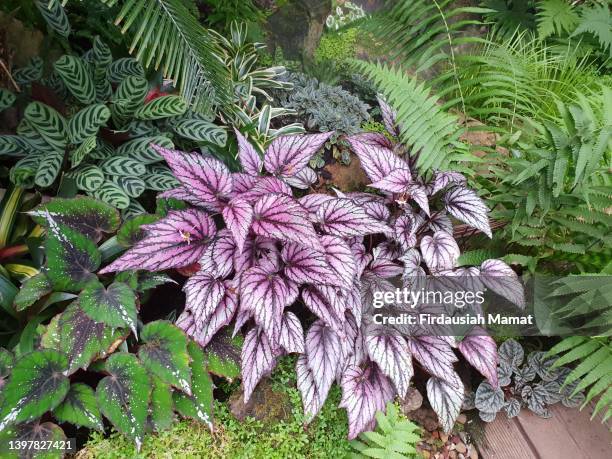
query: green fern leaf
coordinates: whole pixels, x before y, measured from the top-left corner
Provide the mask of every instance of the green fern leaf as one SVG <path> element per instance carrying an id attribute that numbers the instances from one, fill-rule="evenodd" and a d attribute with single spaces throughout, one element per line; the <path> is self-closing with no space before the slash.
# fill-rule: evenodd
<path id="1" fill-rule="evenodd" d="M 537 15 L 537 25 L 540 38 L 546 38 L 555 34 L 560 35 L 563 33 L 571 33 L 574 29 L 579 20 L 579 18 L 572 5 L 566 0 L 544 0 L 537 3 L 538 12 Z"/>
<path id="2" fill-rule="evenodd" d="M 576 36 L 583 33 L 592 33 L 598 40 L 603 50 L 608 50 L 612 58 L 612 17 L 609 6 L 602 4 L 583 8 L 580 21 L 577 28 L 574 31 L 571 36 Z"/>

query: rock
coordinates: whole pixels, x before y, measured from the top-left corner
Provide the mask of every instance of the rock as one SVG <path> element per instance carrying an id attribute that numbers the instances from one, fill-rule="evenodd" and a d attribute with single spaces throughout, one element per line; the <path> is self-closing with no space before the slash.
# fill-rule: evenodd
<path id="1" fill-rule="evenodd" d="M 479 457 L 478 453 L 475 447 L 473 446 L 472 445 L 471 450 L 469 455 L 469 459 L 478 459 Z"/>
<path id="2" fill-rule="evenodd" d="M 405 414 L 410 419 L 422 425 L 427 431 L 432 432 L 438 429 L 439 425 L 437 415 L 433 410 L 429 408 L 424 408 L 422 407 L 418 409 Z"/>
<path id="3" fill-rule="evenodd" d="M 448 455 L 448 458 L 451 459 L 457 459 L 457 453 L 454 451 L 450 451 Z"/>
<path id="4" fill-rule="evenodd" d="M 459 453 L 463 453 L 463 454 L 467 452 L 467 448 L 465 444 L 462 442 L 460 442 L 456 444 L 456 449 Z"/>
<path id="5" fill-rule="evenodd" d="M 423 397 L 417 389 L 413 387 L 409 387 L 405 397 L 400 401 L 400 405 L 401 409 L 404 414 L 416 410 L 422 406 Z"/>
<path id="6" fill-rule="evenodd" d="M 359 159 L 355 156 L 351 154 L 351 160 L 349 165 L 344 165 L 336 161 L 334 161 L 324 167 L 322 176 L 329 176 L 329 182 L 323 184 L 328 184 L 333 186 L 344 192 L 357 191 L 362 191 L 370 181 L 361 167 Z M 420 405 L 411 409 L 416 409 L 420 407 Z M 419 393 L 420 398 L 422 404 L 422 397 Z M 408 394 L 410 394 L 410 388 L 410 387 Z M 413 401 L 416 403 L 416 399 Z"/>
<path id="7" fill-rule="evenodd" d="M 448 441 L 449 437 L 449 435 L 445 433 L 440 432 L 442 433 L 440 433 L 440 438 L 442 441 L 446 443 Z"/>
<path id="8" fill-rule="evenodd" d="M 464 425 L 467 420 L 467 416 L 464 414 L 462 413 L 458 416 L 457 421 L 459 423 Z"/>
<path id="9" fill-rule="evenodd" d="M 291 404 L 289 398 L 286 394 L 274 392 L 269 381 L 266 377 L 256 387 L 248 403 L 244 403 L 243 393 L 242 389 L 233 393 L 229 400 L 230 410 L 239 421 L 243 421 L 247 417 L 252 417 L 258 420 L 266 422 L 276 422 L 288 419 L 291 413 Z"/>

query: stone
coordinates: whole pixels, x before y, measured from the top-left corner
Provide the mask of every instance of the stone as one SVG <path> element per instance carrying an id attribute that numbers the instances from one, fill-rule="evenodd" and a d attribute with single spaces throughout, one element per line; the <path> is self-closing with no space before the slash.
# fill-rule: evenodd
<path id="1" fill-rule="evenodd" d="M 457 459 L 457 453 L 454 451 L 450 451 L 448 454 L 448 458 L 451 459 Z"/>
<path id="2" fill-rule="evenodd" d="M 449 438 L 449 435 L 445 433 L 441 432 L 440 434 L 440 438 L 443 442 L 447 442 Z"/>
<path id="3" fill-rule="evenodd" d="M 400 401 L 400 405 L 401 409 L 404 414 L 419 409 L 422 405 L 423 401 L 423 397 L 417 389 L 413 387 L 409 387 L 405 397 Z"/>
<path id="4" fill-rule="evenodd" d="M 467 452 L 467 448 L 465 444 L 462 442 L 460 442 L 456 444 L 456 450 L 460 453 L 465 453 Z"/>
<path id="5" fill-rule="evenodd" d="M 439 424 L 438 419 L 436 414 L 433 410 L 429 408 L 424 408 L 422 407 L 418 409 L 405 414 L 410 419 L 420 424 L 429 432 L 433 432 L 439 428 Z"/>
<path id="6" fill-rule="evenodd" d="M 256 387 L 247 404 L 244 404 L 243 390 L 235 391 L 229 399 L 230 412 L 241 422 L 247 417 L 251 417 L 264 422 L 277 422 L 288 419 L 291 414 L 291 403 L 287 394 L 274 392 L 268 378 L 264 378 Z"/>
<path id="7" fill-rule="evenodd" d="M 458 416 L 457 421 L 457 422 L 461 424 L 465 424 L 467 420 L 467 416 L 464 414 L 462 413 Z"/>
<path id="8" fill-rule="evenodd" d="M 469 455 L 469 459 L 478 459 L 479 457 L 478 453 L 475 447 L 473 446 L 472 445 L 471 450 Z"/>

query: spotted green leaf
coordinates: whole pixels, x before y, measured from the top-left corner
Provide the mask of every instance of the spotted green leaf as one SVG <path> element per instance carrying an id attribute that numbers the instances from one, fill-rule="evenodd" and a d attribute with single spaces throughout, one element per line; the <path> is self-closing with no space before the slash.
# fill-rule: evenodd
<path id="1" fill-rule="evenodd" d="M 100 167 L 104 173 L 109 175 L 130 176 L 140 176 L 146 173 L 146 169 L 143 164 L 133 159 L 123 156 L 114 156 L 100 163 Z"/>
<path id="2" fill-rule="evenodd" d="M 12 368 L 14 363 L 14 358 L 11 352 L 5 349 L 0 347 L 0 390 L 4 386 Z M 2 399 L 0 395 L 0 407 Z"/>
<path id="3" fill-rule="evenodd" d="M 54 350 L 38 350 L 25 355 L 15 363 L 9 380 L 2 389 L 3 404 L 0 410 L 0 431 L 4 430 L 8 425 L 28 421 L 38 417 L 57 406 L 65 397 L 69 388 L 69 380 L 64 373 L 68 366 L 67 357 L 63 354 Z"/>
<path id="4" fill-rule="evenodd" d="M 126 195 L 132 198 L 135 198 L 141 195 L 144 191 L 146 186 L 143 180 L 137 177 L 127 176 L 108 176 L 108 179 L 124 191 Z"/>
<path id="5" fill-rule="evenodd" d="M 26 280 L 22 285 L 14 300 L 14 306 L 17 311 L 21 311 L 29 307 L 44 296 L 52 292 L 52 285 L 47 276 L 43 273 L 39 273 L 34 276 Z"/>
<path id="6" fill-rule="evenodd" d="M 121 327 L 129 327 L 136 335 L 136 322 L 137 318 L 136 297 L 134 292 L 127 284 L 120 282 L 114 282 L 106 288 L 99 281 L 94 280 L 83 289 L 79 296 L 80 306 L 90 318 L 98 322 L 104 323 L 114 328 Z"/>
<path id="7" fill-rule="evenodd" d="M 153 374 L 159 378 L 165 383 L 173 386 L 191 395 L 191 371 L 189 365 L 189 355 L 187 351 L 187 339 L 184 333 L 177 327 L 168 322 L 159 320 L 145 325 L 141 332 L 141 339 L 144 344 L 140 346 L 138 354 L 144 366 Z"/>
<path id="8" fill-rule="evenodd" d="M 96 94 L 92 77 L 85 62 L 81 59 L 77 57 L 69 55 L 62 55 L 54 64 L 54 68 L 57 73 L 71 94 L 80 102 L 84 104 L 91 104 L 95 102 Z"/>
<path id="9" fill-rule="evenodd" d="M 43 188 L 51 186 L 58 176 L 61 168 L 64 157 L 64 151 L 48 151 L 42 158 L 39 164 L 39 166 L 34 179 L 35 184 Z"/>
<path id="10" fill-rule="evenodd" d="M 40 13 L 51 30 L 52 30 L 62 37 L 66 38 L 70 35 L 71 27 L 66 13 L 62 5 L 59 1 L 51 2 L 47 0 L 35 0 L 35 4 Z"/>
<path id="11" fill-rule="evenodd" d="M 138 448 L 143 439 L 151 389 L 151 384 L 146 370 L 133 354 L 117 353 L 109 357 L 104 366 L 104 370 L 109 374 L 99 382 L 96 391 L 96 397 L 100 408 L 104 416 L 109 419 L 116 429 L 136 442 Z"/>
<path id="12" fill-rule="evenodd" d="M 0 88 L 0 111 L 2 111 L 9 107 L 14 103 L 15 99 L 16 99 L 14 94 L 7 90 L 2 88 Z"/>
<path id="13" fill-rule="evenodd" d="M 187 102 L 182 97 L 174 95 L 167 95 L 155 99 L 145 105 L 135 112 L 134 117 L 141 120 L 150 120 L 161 119 L 174 116 L 182 115 L 187 109 Z"/>
<path id="14" fill-rule="evenodd" d="M 41 58 L 35 55 L 24 67 L 19 68 L 13 72 L 12 76 L 16 83 L 21 87 L 30 85 L 33 82 L 38 80 L 42 77 L 43 73 L 43 62 Z"/>
<path id="15" fill-rule="evenodd" d="M 111 63 L 108 68 L 107 75 L 110 82 L 114 84 L 119 84 L 121 81 L 130 76 L 134 76 L 143 78 L 146 76 L 143 68 L 139 61 L 133 58 L 120 58 Z"/>
<path id="16" fill-rule="evenodd" d="M 155 431 L 160 432 L 169 428 L 172 424 L 174 419 L 173 412 L 173 406 L 172 391 L 170 386 L 161 381 L 161 379 L 155 376 L 152 376 L 152 389 L 151 396 L 150 419 Z"/>
<path id="17" fill-rule="evenodd" d="M 128 220 L 126 220 L 117 233 L 117 242 L 124 247 L 131 247 L 145 237 L 145 232 L 140 226 L 153 223 L 158 220 L 160 216 L 148 214 L 140 214 Z"/>
<path id="18" fill-rule="evenodd" d="M 110 110 L 103 104 L 95 104 L 84 108 L 78 112 L 69 120 L 68 127 L 68 134 L 70 139 L 73 144 L 78 144 L 90 137 L 96 135 L 101 127 L 104 126 L 110 117 Z"/>
<path id="19" fill-rule="evenodd" d="M 24 112 L 24 117 L 27 123 L 24 127 L 26 130 L 35 131 L 54 151 L 63 153 L 67 142 L 66 123 L 63 117 L 53 108 L 45 104 L 38 102 L 31 102 L 26 108 Z"/>
<path id="20" fill-rule="evenodd" d="M 153 144 L 170 149 L 174 148 L 173 142 L 168 137 L 162 136 L 150 136 L 148 137 L 143 137 L 128 141 L 120 146 L 117 150 L 117 154 L 123 156 L 127 156 L 144 164 L 151 164 L 164 160 L 151 145 Z"/>
<path id="21" fill-rule="evenodd" d="M 82 427 L 103 431 L 103 424 L 99 409 L 97 405 L 95 394 L 92 388 L 82 383 L 73 383 L 70 387 L 65 399 L 53 412 L 54 417 L 62 423 L 70 423 Z"/>
<path id="22" fill-rule="evenodd" d="M 9 445 L 9 440 L 24 442 L 22 445 L 30 445 L 34 446 L 37 444 L 41 446 L 49 445 L 66 440 L 66 436 L 61 428 L 53 422 L 41 422 L 38 420 L 33 422 L 9 427 L 5 430 L 0 432 L 0 441 L 4 445 Z M 50 449 L 46 450 L 41 449 L 37 450 L 31 448 L 27 450 L 14 450 L 7 452 L 5 447 L 3 449 L 3 459 L 32 458 L 45 458 L 60 459 L 61 453 L 57 450 Z"/>
<path id="23" fill-rule="evenodd" d="M 173 396 L 176 409 L 182 416 L 191 418 L 206 423 L 211 430 L 212 428 L 213 383 L 211 377 L 206 368 L 206 360 L 203 352 L 199 345 L 191 340 L 188 345 L 188 351 L 192 360 L 191 362 L 192 382 L 191 386 L 192 392 L 190 396 L 181 392 L 175 392 Z"/>
<path id="24" fill-rule="evenodd" d="M 175 132 L 181 136 L 193 140 L 206 142 L 220 146 L 225 146 L 227 139 L 227 134 L 226 130 L 209 122 L 196 119 L 189 119 L 178 122 L 174 127 Z"/>
<path id="25" fill-rule="evenodd" d="M 206 358 L 208 371 L 218 376 L 222 376 L 231 380 L 240 376 L 240 363 L 243 338 L 239 335 L 233 338 L 228 330 L 226 330 L 217 334 L 206 347 L 204 352 Z"/>
<path id="26" fill-rule="evenodd" d="M 124 191 L 112 182 L 105 180 L 99 188 L 92 192 L 93 196 L 119 209 L 124 209 L 128 207 L 130 203 L 130 199 Z"/>
<path id="27" fill-rule="evenodd" d="M 86 158 L 89 153 L 95 149 L 97 144 L 95 135 L 85 139 L 72 153 L 70 157 L 71 163 L 71 167 L 76 167 Z"/>

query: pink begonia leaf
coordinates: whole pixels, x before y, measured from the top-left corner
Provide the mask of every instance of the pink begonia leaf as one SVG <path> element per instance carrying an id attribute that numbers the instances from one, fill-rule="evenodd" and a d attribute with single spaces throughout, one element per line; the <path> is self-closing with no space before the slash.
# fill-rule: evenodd
<path id="1" fill-rule="evenodd" d="M 174 199 L 181 200 L 187 202 L 196 206 L 200 205 L 201 200 L 196 196 L 189 192 L 188 188 L 181 186 L 176 188 L 168 190 L 158 194 L 157 199 L 163 198 L 166 199 Z"/>
<path id="2" fill-rule="evenodd" d="M 413 184 L 413 179 L 410 170 L 406 168 L 400 168 L 392 171 L 381 179 L 369 185 L 370 187 L 391 193 L 403 193 L 407 191 L 409 185 Z"/>
<path id="3" fill-rule="evenodd" d="M 185 309 L 191 312 L 196 326 L 196 332 L 200 333 L 202 329 L 214 313 L 222 299 L 225 293 L 225 287 L 222 281 L 217 279 L 203 272 L 199 272 L 188 279 L 183 288 L 186 295 Z"/>
<path id="4" fill-rule="evenodd" d="M 414 200 L 425 213 L 426 215 L 430 216 L 429 202 L 429 198 L 426 190 L 423 186 L 417 185 L 408 185 L 407 192 L 410 198 L 410 199 Z"/>
<path id="5" fill-rule="evenodd" d="M 362 275 L 364 270 L 369 263 L 372 259 L 372 255 L 367 253 L 364 244 L 360 242 L 355 242 L 349 245 L 355 261 L 355 265 L 356 269 L 355 274 L 356 278 L 360 278 Z"/>
<path id="6" fill-rule="evenodd" d="M 269 173 L 278 175 L 285 178 L 294 176 L 304 168 L 315 154 L 331 136 L 333 132 L 318 134 L 306 134 L 283 136 L 273 140 L 266 150 L 264 161 L 265 168 Z"/>
<path id="7" fill-rule="evenodd" d="M 304 409 L 305 421 L 307 423 L 311 422 L 321 409 L 327 397 L 329 391 L 329 387 L 322 387 L 315 378 L 311 369 L 308 364 L 308 360 L 307 355 L 303 354 L 299 356 L 296 365 L 297 387 L 300 392 Z M 324 392 L 322 391 L 328 389 Z"/>
<path id="8" fill-rule="evenodd" d="M 253 315 L 252 311 L 248 310 L 245 308 L 240 307 L 236 315 L 236 318 L 232 335 L 232 339 L 239 333 L 241 329 L 248 321 L 252 319 Z"/>
<path id="9" fill-rule="evenodd" d="M 408 164 L 400 158 L 390 149 L 361 142 L 359 138 L 352 136 L 347 139 L 353 150 L 360 160 L 362 167 L 366 174 L 372 182 L 377 182 L 385 177 L 392 171 L 396 169 L 409 169 Z"/>
<path id="10" fill-rule="evenodd" d="M 223 278 L 229 275 L 233 268 L 234 255 L 236 251 L 236 244 L 232 235 L 227 229 L 222 229 L 207 247 L 199 261 L 200 271 L 204 272 L 215 277 Z"/>
<path id="11" fill-rule="evenodd" d="M 324 202 L 335 199 L 334 197 L 326 194 L 312 193 L 313 194 L 308 194 L 298 199 L 298 202 L 310 213 L 316 215 L 319 208 Z"/>
<path id="12" fill-rule="evenodd" d="M 261 236 L 275 238 L 280 240 L 297 242 L 318 250 L 322 249 L 320 242 L 312 224 L 308 219 L 307 211 L 296 201 L 291 197 L 279 194 L 270 194 L 261 198 L 254 204 L 254 214 L 252 226 L 252 230 L 257 234 Z"/>
<path id="13" fill-rule="evenodd" d="M 444 231 L 450 234 L 453 234 L 453 225 L 449 217 L 447 216 L 445 211 L 439 211 L 431 214 L 431 217 L 427 221 L 428 229 L 434 232 L 440 231 Z"/>
<path id="14" fill-rule="evenodd" d="M 243 272 L 249 268 L 258 265 L 261 258 L 265 256 L 266 258 L 271 252 L 278 253 L 278 249 L 273 239 L 271 239 L 258 236 L 256 237 L 250 237 L 245 241 L 245 245 L 241 251 L 237 250 L 234 256 L 234 266 L 237 273 Z"/>
<path id="15" fill-rule="evenodd" d="M 300 171 L 292 177 L 288 177 L 284 179 L 286 183 L 295 188 L 302 189 L 307 189 L 313 184 L 317 182 L 318 178 L 317 173 L 311 168 L 307 166 Z"/>
<path id="16" fill-rule="evenodd" d="M 367 215 L 384 224 L 387 224 L 390 217 L 390 212 L 387 205 L 381 202 L 365 202 L 362 204 L 360 204 L 366 213 Z"/>
<path id="17" fill-rule="evenodd" d="M 433 377 L 428 380 L 426 386 L 428 399 L 433 409 L 436 413 L 445 433 L 450 433 L 459 414 L 464 400 L 464 386 L 459 377 L 454 371 L 444 379 Z"/>
<path id="18" fill-rule="evenodd" d="M 286 243 L 282 249 L 281 256 L 285 264 L 284 269 L 284 273 L 287 278 L 298 284 L 325 284 L 336 285 L 341 282 L 333 269 L 328 264 L 324 253 L 296 243 Z"/>
<path id="19" fill-rule="evenodd" d="M 417 214 L 407 213 L 399 216 L 395 222 L 394 226 L 395 238 L 400 244 L 405 251 L 416 246 L 417 242 L 417 231 L 420 229 L 424 222 L 422 218 Z"/>
<path id="20" fill-rule="evenodd" d="M 216 230 L 214 222 L 206 212 L 194 209 L 189 209 L 180 211 L 170 212 L 166 217 L 153 224 L 143 226 L 146 232 L 146 237 L 140 241 L 112 263 L 100 271 L 100 274 L 133 269 L 156 271 L 187 266 L 198 261 L 215 234 Z"/>
<path id="21" fill-rule="evenodd" d="M 234 193 L 244 193 L 251 190 L 255 185 L 258 182 L 259 178 L 255 176 L 244 173 L 232 173 L 232 177 L 234 185 Z"/>
<path id="22" fill-rule="evenodd" d="M 499 361 L 497 350 L 497 346 L 494 340 L 481 329 L 474 331 L 458 343 L 458 348 L 468 362 L 482 374 L 494 388 L 498 386 L 497 366 Z"/>
<path id="23" fill-rule="evenodd" d="M 321 320 L 317 320 L 311 326 L 307 333 L 305 343 L 305 349 L 309 368 L 313 371 L 313 375 L 322 393 L 327 393 L 335 378 L 336 372 L 341 363 L 341 359 L 342 351 L 339 337 L 335 332 L 324 324 Z"/>
<path id="24" fill-rule="evenodd" d="M 344 237 L 358 236 L 377 233 L 384 233 L 391 230 L 389 226 L 378 221 L 366 214 L 363 208 L 353 203 L 350 199 L 342 198 L 338 198 L 325 202 L 319 208 L 317 215 L 321 223 L 321 229 L 328 234 Z"/>
<path id="25" fill-rule="evenodd" d="M 276 365 L 278 354 L 278 350 L 273 348 L 266 334 L 258 327 L 254 327 L 246 335 L 242 348 L 241 356 L 242 382 L 244 389 L 244 403 L 248 402 L 256 386 L 262 377 L 270 373 Z"/>
<path id="26" fill-rule="evenodd" d="M 244 272 L 241 278 L 240 292 L 241 300 L 241 307 L 253 311 L 255 321 L 270 339 L 270 343 L 277 344 L 279 337 L 282 317 L 284 308 L 292 304 L 298 296 L 298 290 L 296 284 L 276 274 L 271 274 L 262 267 L 256 266 Z"/>
<path id="27" fill-rule="evenodd" d="M 454 373 L 453 364 L 458 360 L 451 347 L 444 339 L 434 336 L 409 337 L 408 342 L 411 354 L 429 373 L 440 378 L 445 379 L 449 373 Z"/>
<path id="28" fill-rule="evenodd" d="M 507 299 L 521 308 L 525 308 L 525 299 L 524 288 L 516 273 L 507 264 L 500 260 L 492 259 L 484 261 L 481 265 L 480 270 L 481 274 L 480 278 L 488 288 Z"/>
<path id="29" fill-rule="evenodd" d="M 224 164 L 213 158 L 191 153 L 185 153 L 153 145 L 155 149 L 166 161 L 172 170 L 176 179 L 199 201 L 198 205 L 217 212 L 233 191 L 233 180 L 230 172 Z"/>
<path id="30" fill-rule="evenodd" d="M 388 258 L 379 257 L 371 261 L 369 268 L 373 273 L 383 278 L 392 278 L 398 276 L 402 274 L 404 270 L 403 266 L 398 265 Z"/>
<path id="31" fill-rule="evenodd" d="M 284 312 L 281 323 L 279 343 L 287 353 L 304 353 L 304 333 L 300 321 L 294 313 L 290 312 Z"/>
<path id="32" fill-rule="evenodd" d="M 238 308 L 238 296 L 232 289 L 226 287 L 225 293 L 212 315 L 205 322 L 199 331 L 196 323 L 196 332 L 194 335 L 190 335 L 200 346 L 205 347 L 219 330 L 231 322 Z"/>
<path id="33" fill-rule="evenodd" d="M 336 236 L 321 236 L 320 241 L 324 249 L 324 255 L 326 261 L 335 274 L 336 279 L 338 279 L 339 286 L 346 289 L 350 289 L 357 271 L 356 262 L 351 249 L 347 242 Z"/>
<path id="34" fill-rule="evenodd" d="M 391 379 L 400 397 L 404 397 L 409 387 L 410 381 L 414 373 L 412 365 L 412 359 L 407 342 L 403 336 L 395 335 L 383 335 L 379 336 L 369 335 L 365 337 L 368 353 L 371 359 L 376 362 L 384 374 Z"/>
<path id="35" fill-rule="evenodd" d="M 381 98 L 377 97 L 378 102 L 380 107 L 384 125 L 388 132 L 392 135 L 396 137 L 399 135 L 399 132 L 397 124 L 397 114 L 395 110 Z"/>
<path id="36" fill-rule="evenodd" d="M 233 235 L 238 250 L 242 251 L 249 231 L 253 216 L 253 208 L 247 201 L 239 197 L 235 197 L 224 207 L 222 214 L 226 225 Z"/>
<path id="37" fill-rule="evenodd" d="M 245 173 L 252 175 L 257 175 L 261 172 L 263 164 L 260 156 L 252 145 L 238 130 L 234 128 L 238 143 L 238 153 L 240 162 Z"/>
<path id="38" fill-rule="evenodd" d="M 354 141 L 374 146 L 381 147 L 392 150 L 393 148 L 393 144 L 390 139 L 383 134 L 379 133 L 371 132 L 362 133 L 356 134 L 351 137 Z"/>
<path id="39" fill-rule="evenodd" d="M 292 196 L 292 190 L 284 181 L 274 177 L 267 176 L 267 177 L 259 177 L 252 187 L 248 190 L 241 194 L 241 198 L 253 203 L 262 197 L 274 193 Z"/>
<path id="40" fill-rule="evenodd" d="M 460 255 L 460 250 L 454 238 L 448 233 L 444 231 L 436 231 L 433 236 L 424 236 L 421 241 L 421 252 L 424 260 L 427 266 L 430 270 L 435 271 L 450 269 L 455 267 L 456 262 Z"/>
<path id="41" fill-rule="evenodd" d="M 492 237 L 491 229 L 489 224 L 488 215 L 488 209 L 482 199 L 477 195 L 475 191 L 459 186 L 457 186 L 448 191 L 444 196 L 444 201 L 445 209 L 453 216 L 459 220 L 483 232 L 490 238 Z"/>
<path id="42" fill-rule="evenodd" d="M 465 185 L 467 181 L 464 175 L 460 173 L 451 171 L 436 171 L 434 175 L 433 182 L 431 185 L 431 190 L 430 194 L 434 194 L 450 185 Z"/>
<path id="43" fill-rule="evenodd" d="M 312 312 L 326 325 L 339 335 L 343 333 L 343 328 L 344 310 L 340 310 L 337 307 L 338 303 L 332 305 L 330 300 L 319 290 L 316 287 L 310 286 L 303 289 L 301 294 L 304 303 L 308 309 Z"/>

